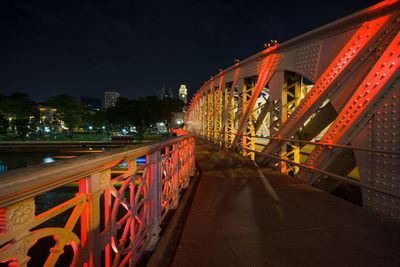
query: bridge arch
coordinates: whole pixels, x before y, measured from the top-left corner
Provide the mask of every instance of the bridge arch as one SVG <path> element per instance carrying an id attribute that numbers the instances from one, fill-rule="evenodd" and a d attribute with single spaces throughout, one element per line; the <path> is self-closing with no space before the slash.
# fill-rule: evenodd
<path id="1" fill-rule="evenodd" d="M 245 156 L 264 164 L 279 168 L 282 172 L 293 175 L 302 180 L 331 192 L 345 182 L 357 186 L 362 194 L 362 204 L 373 210 L 386 213 L 393 217 L 400 217 L 400 205 L 393 207 L 388 203 L 400 201 L 394 196 L 400 186 L 400 175 L 396 170 L 400 165 L 395 159 L 400 153 L 399 141 L 397 132 L 400 127 L 398 115 L 400 76 L 399 40 L 400 14 L 398 1 L 386 1 L 278 45 L 270 47 L 222 71 L 205 83 L 192 100 L 187 115 L 188 129 L 220 145 L 238 150 Z M 233 90 L 226 86 L 226 80 L 236 85 Z M 259 133 L 263 127 L 268 129 L 263 136 Z M 383 169 L 380 165 L 383 161 L 387 164 Z M 193 121 L 202 121 L 196 127 Z M 265 103 L 259 101 L 265 96 Z"/>

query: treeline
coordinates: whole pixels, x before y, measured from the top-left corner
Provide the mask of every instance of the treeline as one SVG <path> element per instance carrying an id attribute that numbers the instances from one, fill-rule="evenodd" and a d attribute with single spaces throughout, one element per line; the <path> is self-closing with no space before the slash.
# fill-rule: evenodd
<path id="1" fill-rule="evenodd" d="M 44 125 L 49 129 L 54 129 L 58 128 L 63 124 L 68 130 L 68 134 L 71 139 L 78 129 L 86 128 L 100 129 L 110 135 L 110 134 L 134 127 L 138 135 L 142 135 L 146 133 L 151 126 L 158 122 L 164 122 L 168 128 L 172 113 L 184 110 L 185 104 L 182 100 L 168 98 L 162 99 L 152 96 L 134 99 L 119 98 L 115 106 L 105 110 L 89 110 L 87 106 L 81 103 L 74 97 L 67 95 L 60 95 L 52 97 L 43 105 L 53 109 L 51 116 L 44 116 L 40 117 L 39 105 L 29 98 L 28 94 L 20 93 L 15 93 L 8 96 L 0 95 L 0 135 L 13 134 L 23 137 L 32 132 L 43 131 Z"/>

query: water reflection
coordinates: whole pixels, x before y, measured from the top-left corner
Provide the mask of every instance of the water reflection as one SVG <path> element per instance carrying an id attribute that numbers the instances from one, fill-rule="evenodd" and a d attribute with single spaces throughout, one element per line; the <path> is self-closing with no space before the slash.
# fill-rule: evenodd
<path id="1" fill-rule="evenodd" d="M 6 172 L 8 169 L 7 165 L 1 160 L 0 161 L 0 173 Z"/>
<path id="2" fill-rule="evenodd" d="M 97 153 L 107 151 L 103 148 L 97 149 L 90 148 L 67 149 L 62 151 L 56 152 L 27 152 L 23 153 L 19 152 L 0 152 L 0 173 L 10 170 L 42 164 L 47 164 L 52 163 L 58 160 L 63 159 L 75 158 L 75 157 L 91 153 Z"/>
<path id="3" fill-rule="evenodd" d="M 55 162 L 55 159 L 51 157 L 45 157 L 42 161 L 42 163 L 46 164 L 50 163 Z"/>

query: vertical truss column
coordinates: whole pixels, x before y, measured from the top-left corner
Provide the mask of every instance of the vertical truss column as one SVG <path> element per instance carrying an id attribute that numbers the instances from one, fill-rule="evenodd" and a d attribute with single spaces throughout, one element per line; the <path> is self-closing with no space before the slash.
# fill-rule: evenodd
<path id="1" fill-rule="evenodd" d="M 197 96 L 196 98 L 196 102 L 194 104 L 194 115 L 192 120 L 192 124 L 196 125 L 195 126 L 194 130 L 196 134 L 201 134 L 202 130 L 202 114 L 201 97 Z"/>
<path id="2" fill-rule="evenodd" d="M 207 107 L 207 134 L 208 140 L 212 140 L 213 136 L 213 117 L 214 113 L 213 111 L 214 103 L 213 84 L 212 82 L 211 87 L 207 92 L 207 98 L 208 102 Z"/>
<path id="3" fill-rule="evenodd" d="M 255 122 L 255 129 L 256 135 L 262 127 L 263 124 L 265 120 L 268 116 L 268 114 L 270 110 L 270 104 L 269 99 L 265 98 L 265 96 L 263 96 L 263 97 L 265 101 L 264 105 L 257 109 L 261 109 L 256 113 L 258 113 L 258 117 L 256 114 L 257 119 Z M 267 119 L 267 127 L 269 126 L 269 122 Z"/>
<path id="4" fill-rule="evenodd" d="M 201 107 L 202 121 L 201 134 L 202 136 L 207 137 L 208 114 L 208 96 L 207 94 L 203 94 L 201 97 Z"/>
<path id="5" fill-rule="evenodd" d="M 243 147 L 248 149 L 255 150 L 255 127 L 253 122 L 255 121 L 254 114 L 255 113 L 251 112 L 246 126 L 243 130 L 242 145 Z M 242 98 L 242 116 L 244 116 L 246 110 L 249 105 L 257 80 L 257 77 L 252 77 L 250 78 L 245 78 L 244 81 L 243 91 Z M 247 156 L 253 160 L 256 158 L 254 152 L 249 152 L 243 149 L 243 156 Z M 242 133 L 237 133 L 240 134 Z"/>
<path id="6" fill-rule="evenodd" d="M 281 100 L 275 100 L 271 102 L 270 111 L 270 121 L 269 126 L 270 136 L 276 135 L 274 134 L 277 133 L 281 124 L 281 117 L 280 112 Z"/>
<path id="7" fill-rule="evenodd" d="M 196 98 L 196 102 L 194 104 L 194 111 L 193 122 L 192 122 L 195 126 L 195 133 L 197 134 L 201 134 L 202 126 L 202 117 L 201 106 L 201 102 L 200 100 L 201 98 L 197 96 Z"/>
<path id="8" fill-rule="evenodd" d="M 298 74 L 293 72 L 285 71 L 284 78 L 285 79 L 283 88 L 282 88 L 281 123 L 283 124 L 287 119 L 292 114 L 299 104 L 301 99 L 301 91 L 305 86 L 303 83 L 303 77 Z M 281 150 L 281 157 L 288 159 L 297 163 L 301 162 L 300 161 L 300 147 L 299 143 L 293 142 L 289 142 L 284 145 Z M 281 172 L 287 174 L 293 175 L 297 173 L 299 169 L 297 166 L 292 166 L 285 162 L 281 162 Z"/>
<path id="9" fill-rule="evenodd" d="M 233 87 L 233 83 L 230 83 L 226 85 L 225 92 L 225 111 L 227 114 L 226 121 L 224 127 L 225 127 L 224 132 L 225 147 L 227 148 L 231 147 L 231 145 L 234 139 L 234 128 L 235 124 L 234 107 L 235 109 L 234 102 L 234 98 L 235 88 Z"/>
<path id="10" fill-rule="evenodd" d="M 216 140 L 221 140 L 222 138 L 221 133 L 220 135 L 221 127 L 222 114 L 223 104 L 223 97 L 221 97 L 221 92 L 220 92 L 222 89 L 221 87 L 218 91 L 218 92 L 215 92 L 215 106 L 214 125 L 214 138 L 218 139 Z M 219 144 L 222 145 L 221 141 L 218 141 Z"/>

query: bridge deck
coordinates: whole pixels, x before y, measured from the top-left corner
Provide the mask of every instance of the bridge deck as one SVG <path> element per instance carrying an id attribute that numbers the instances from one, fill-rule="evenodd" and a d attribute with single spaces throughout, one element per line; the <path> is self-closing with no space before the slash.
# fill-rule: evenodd
<path id="1" fill-rule="evenodd" d="M 297 181 L 292 178 L 266 168 L 258 168 L 251 162 L 204 144 L 197 144 L 196 159 L 203 172 L 172 266 L 283 266 L 287 265 L 310 266 L 400 266 L 400 225 L 372 214 L 356 205 Z"/>

